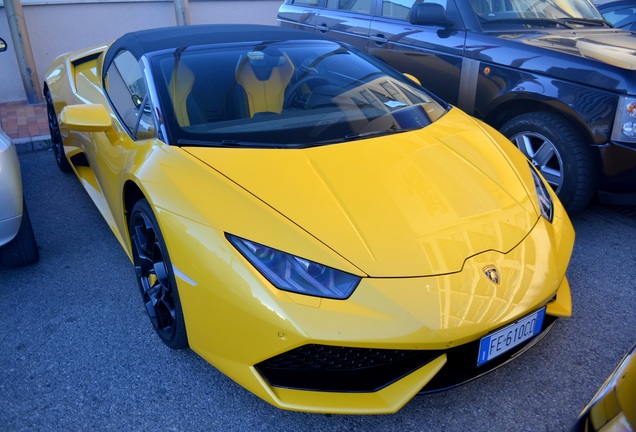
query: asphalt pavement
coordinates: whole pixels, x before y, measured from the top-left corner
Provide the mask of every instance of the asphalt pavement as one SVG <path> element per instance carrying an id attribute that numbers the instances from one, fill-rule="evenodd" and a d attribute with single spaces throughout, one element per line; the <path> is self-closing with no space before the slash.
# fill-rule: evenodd
<path id="1" fill-rule="evenodd" d="M 40 249 L 40 263 L 21 269 L 0 269 L 0 431 L 190 431 L 492 431 L 566 431 L 627 350 L 636 342 L 636 208 L 617 209 L 595 205 L 573 219 L 578 238 L 568 273 L 573 297 L 573 317 L 558 321 L 546 337 L 520 357 L 484 377 L 451 390 L 430 395 L 417 396 L 396 414 L 368 416 L 307 414 L 279 410 L 244 390 L 190 350 L 175 352 L 164 346 L 152 329 L 141 302 L 131 263 L 75 177 L 58 171 L 50 150 L 20 154 L 27 202 Z"/>

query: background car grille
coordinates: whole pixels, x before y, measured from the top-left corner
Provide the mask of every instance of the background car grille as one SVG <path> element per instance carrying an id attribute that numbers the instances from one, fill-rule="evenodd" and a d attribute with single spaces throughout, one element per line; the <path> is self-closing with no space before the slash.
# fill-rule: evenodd
<path id="1" fill-rule="evenodd" d="M 376 391 L 392 383 L 422 366 L 443 353 L 439 351 L 404 350 L 375 349 L 344 347 L 309 344 L 297 348 L 257 364 L 256 368 L 267 381 L 273 386 L 316 391 L 353 392 L 371 392 Z"/>

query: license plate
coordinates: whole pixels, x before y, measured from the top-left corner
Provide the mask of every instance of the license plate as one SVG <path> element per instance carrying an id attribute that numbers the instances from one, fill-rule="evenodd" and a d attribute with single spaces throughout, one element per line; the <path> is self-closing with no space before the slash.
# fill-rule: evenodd
<path id="1" fill-rule="evenodd" d="M 481 339 L 477 365 L 479 366 L 500 355 L 540 333 L 545 313 L 545 307 L 531 314 L 502 329 L 488 335 Z"/>

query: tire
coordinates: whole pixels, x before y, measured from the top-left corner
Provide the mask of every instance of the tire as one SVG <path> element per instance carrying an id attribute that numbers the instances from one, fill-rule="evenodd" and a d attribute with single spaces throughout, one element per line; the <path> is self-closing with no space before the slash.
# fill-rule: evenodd
<path id="1" fill-rule="evenodd" d="M 550 112 L 533 112 L 520 115 L 511 119 L 500 128 L 500 132 L 510 139 L 526 156 L 541 173 L 554 190 L 569 214 L 577 213 L 584 209 L 590 202 L 596 190 L 596 176 L 590 148 L 584 141 L 582 137 L 571 123 L 558 114 Z"/>
<path id="2" fill-rule="evenodd" d="M 37 243 L 35 239 L 29 214 L 25 202 L 23 208 L 23 212 L 21 224 L 17 234 L 12 240 L 0 249 L 0 265 L 7 267 L 19 267 L 33 264 L 39 261 L 39 253 Z"/>
<path id="3" fill-rule="evenodd" d="M 45 90 L 45 96 L 47 108 L 47 112 L 48 124 L 51 138 L 52 148 L 58 168 L 63 172 L 71 172 L 72 168 L 65 155 L 64 151 L 64 147 L 58 123 L 57 118 L 49 91 Z"/>
<path id="4" fill-rule="evenodd" d="M 134 205 L 129 218 L 129 229 L 134 266 L 146 311 L 155 330 L 163 342 L 172 349 L 183 349 L 189 347 L 184 318 L 175 278 L 168 252 L 156 218 L 147 200 L 143 199 Z"/>

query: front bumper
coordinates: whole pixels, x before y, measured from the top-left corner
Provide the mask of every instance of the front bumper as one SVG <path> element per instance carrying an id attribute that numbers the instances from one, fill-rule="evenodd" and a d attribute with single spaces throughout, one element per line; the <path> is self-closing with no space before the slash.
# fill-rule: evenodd
<path id="1" fill-rule="evenodd" d="M 21 173 L 18 159 L 17 152 L 9 137 L 0 128 L 0 247 L 12 240 L 17 234 L 21 223 L 23 208 Z"/>
<path id="2" fill-rule="evenodd" d="M 599 147 L 601 166 L 598 184 L 599 196 L 602 203 L 615 205 L 632 205 L 636 204 L 636 147 L 611 142 L 606 145 Z"/>
<path id="3" fill-rule="evenodd" d="M 500 365 L 532 344 L 545 333 L 556 317 L 568 317 L 571 313 L 570 289 L 565 274 L 574 243 L 574 231 L 565 213 L 559 205 L 552 225 L 542 218 L 522 242 L 506 254 L 489 251 L 467 259 L 461 272 L 439 276 L 406 278 L 364 278 L 349 300 L 330 300 L 284 292 L 272 287 L 226 240 L 223 232 L 201 225 L 190 225 L 188 231 L 192 236 L 185 240 L 174 234 L 179 231 L 168 226 L 185 223 L 177 215 L 161 214 L 164 235 L 171 251 L 190 343 L 193 350 L 246 389 L 279 408 L 299 411 L 362 414 L 395 412 L 420 392 L 436 391 L 467 381 Z M 546 317 L 541 334 L 479 368 L 474 344 L 484 336 L 538 309 L 546 305 Z M 503 278 L 497 287 L 484 276 L 483 269 L 490 264 L 497 266 Z"/>

